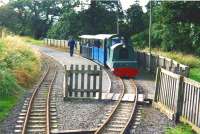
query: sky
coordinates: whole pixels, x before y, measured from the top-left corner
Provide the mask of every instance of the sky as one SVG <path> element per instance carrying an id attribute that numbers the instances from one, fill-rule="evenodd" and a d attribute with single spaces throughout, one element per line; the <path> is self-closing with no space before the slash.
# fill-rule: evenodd
<path id="1" fill-rule="evenodd" d="M 122 5 L 123 10 L 125 10 L 129 8 L 134 2 L 135 4 L 135 0 L 120 0 Z M 146 11 L 145 6 L 148 2 L 150 0 L 138 0 L 140 5 L 142 6 L 144 11 Z M 6 3 L 10 0 L 0 0 L 0 6 L 4 3 Z M 84 0 L 86 1 L 88 0 Z"/>
<path id="2" fill-rule="evenodd" d="M 128 9 L 131 5 L 135 3 L 135 0 L 120 0 L 122 5 L 123 10 L 124 10 Z M 140 5 L 141 7 L 142 5 L 143 11 L 146 11 L 145 5 L 150 1 L 148 0 L 138 0 Z"/>

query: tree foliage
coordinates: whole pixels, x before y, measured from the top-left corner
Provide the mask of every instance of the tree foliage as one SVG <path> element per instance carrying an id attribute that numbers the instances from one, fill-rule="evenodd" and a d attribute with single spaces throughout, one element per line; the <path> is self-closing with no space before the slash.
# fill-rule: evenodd
<path id="1" fill-rule="evenodd" d="M 193 53 L 200 54 L 200 43 L 199 45 L 200 38 L 200 34 L 199 29 L 200 27 L 199 22 L 200 14 L 199 16 L 200 8 L 200 3 L 198 2 L 181 2 L 183 1 L 175 2 L 168 2 L 164 1 L 166 2 L 156 2 L 152 3 L 152 15 L 153 21 L 151 32 L 151 41 L 152 47 L 155 47 L 160 48 L 166 51 L 179 51 L 189 53 Z M 145 47 L 144 44 L 148 45 L 148 40 L 144 40 L 147 41 L 141 45 L 140 45 L 141 41 L 141 37 L 145 37 L 145 39 L 147 38 L 148 34 L 143 34 L 146 32 L 143 32 L 136 35 L 133 35 L 132 39 L 134 40 L 135 38 L 134 44 L 138 46 L 138 47 L 143 46 L 141 47 Z M 148 3 L 147 8 L 148 6 L 148 12 L 145 14 L 149 15 L 149 5 Z"/>
<path id="2" fill-rule="evenodd" d="M 92 34 L 117 33 L 117 20 L 119 23 L 119 34 L 125 37 L 126 40 L 131 39 L 134 45 L 141 48 L 148 46 L 148 35 L 150 7 L 150 2 L 146 6 L 148 12 L 144 13 L 141 6 L 137 3 L 132 5 L 127 11 L 123 11 L 117 2 L 105 1 L 89 1 L 86 3 L 80 0 L 58 0 L 60 1 L 52 0 L 12 0 L 6 5 L 0 7 L 0 25 L 8 28 L 14 32 L 21 35 L 29 35 L 38 38 L 48 37 L 51 38 L 66 39 L 70 36 L 77 37 L 82 34 Z M 152 47 L 160 48 L 166 51 L 176 50 L 177 51 L 182 51 L 188 53 L 193 53 L 200 54 L 200 44 L 199 46 L 200 38 L 200 2 L 168 1 L 151 1 L 152 16 L 151 43 Z"/>

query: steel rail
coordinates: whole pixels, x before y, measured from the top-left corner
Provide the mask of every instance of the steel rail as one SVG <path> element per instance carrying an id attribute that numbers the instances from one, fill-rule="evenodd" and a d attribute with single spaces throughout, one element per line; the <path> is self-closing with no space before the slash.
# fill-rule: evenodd
<path id="1" fill-rule="evenodd" d="M 137 87 L 134 81 L 132 80 L 130 80 L 134 83 L 133 86 L 134 84 L 135 94 L 135 100 L 133 105 L 133 109 L 132 110 L 131 115 L 127 123 L 121 133 L 122 134 L 128 129 L 133 118 L 134 114 L 136 110 L 137 102 L 138 98 L 137 91 Z"/>
<path id="2" fill-rule="evenodd" d="M 28 104 L 28 108 L 26 113 L 24 123 L 23 122 L 22 134 L 26 134 L 28 123 L 29 118 L 31 111 L 34 101 L 35 98 L 37 93 L 38 93 L 39 90 L 46 77 L 47 77 L 50 71 L 50 67 L 46 62 L 47 67 L 47 71 L 44 73 L 42 78 L 36 88 L 35 88 L 30 100 Z M 51 91 L 53 84 L 54 81 L 56 77 L 57 71 L 55 71 L 53 78 L 53 80 L 51 80 L 48 90 L 48 95 L 46 101 L 47 102 L 46 107 L 46 134 L 50 134 L 50 119 L 49 121 L 50 115 L 49 111 L 50 103 L 50 99 Z"/>
<path id="3" fill-rule="evenodd" d="M 122 101 L 122 99 L 125 93 L 125 84 L 123 80 L 121 80 L 123 84 L 123 90 L 118 101 L 116 105 L 106 120 L 96 131 L 95 134 L 100 134 L 109 123 L 114 115 L 117 111 L 118 107 L 119 109 L 120 104 Z M 137 100 L 137 88 L 133 80 L 129 80 L 134 83 L 131 85 L 135 86 L 133 88 L 135 91 L 135 99 L 133 103 L 133 108 L 132 108 L 130 116 L 126 124 L 120 133 L 121 134 L 125 133 L 129 127 L 130 124 L 133 118 L 134 114 L 136 110 Z"/>
<path id="4" fill-rule="evenodd" d="M 53 86 L 53 84 L 55 80 L 57 73 L 57 72 L 56 70 L 53 77 L 53 81 L 52 79 L 51 83 L 49 87 L 49 88 L 48 92 L 49 90 L 47 98 L 46 111 L 46 134 L 50 134 L 50 99 Z"/>
<path id="5" fill-rule="evenodd" d="M 47 70 L 44 74 L 41 80 L 37 86 L 34 90 L 34 91 L 29 102 L 28 107 L 26 114 L 24 123 L 23 124 L 22 134 L 26 134 L 27 124 L 28 124 L 28 120 L 31 110 L 32 104 L 33 106 L 33 101 L 36 95 L 36 94 L 38 91 L 44 80 L 49 72 L 50 69 L 49 64 L 48 66 L 46 62 L 47 68 Z"/>
<path id="6" fill-rule="evenodd" d="M 109 122 L 112 118 L 112 117 L 117 110 L 117 109 L 121 102 L 125 92 L 125 87 L 123 82 L 122 79 L 119 78 L 117 79 L 121 79 L 119 80 L 123 83 L 122 88 L 122 92 L 118 101 L 116 105 L 112 111 L 111 113 L 103 124 L 104 125 L 102 125 L 96 130 L 95 134 L 98 134 L 102 132 L 104 128 Z"/>

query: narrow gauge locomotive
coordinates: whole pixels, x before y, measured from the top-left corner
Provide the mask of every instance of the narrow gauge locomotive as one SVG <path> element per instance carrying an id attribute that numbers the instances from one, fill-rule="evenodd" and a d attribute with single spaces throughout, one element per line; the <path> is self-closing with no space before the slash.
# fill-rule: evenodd
<path id="1" fill-rule="evenodd" d="M 97 35 L 84 35 L 80 36 L 81 40 L 80 45 L 81 46 L 80 53 L 83 57 L 85 57 L 105 66 L 108 66 L 112 71 L 115 75 L 122 77 L 129 77 L 129 78 L 137 76 L 139 72 L 137 66 L 136 56 L 132 47 L 124 43 L 122 37 L 119 36 L 115 34 L 99 34 Z"/>

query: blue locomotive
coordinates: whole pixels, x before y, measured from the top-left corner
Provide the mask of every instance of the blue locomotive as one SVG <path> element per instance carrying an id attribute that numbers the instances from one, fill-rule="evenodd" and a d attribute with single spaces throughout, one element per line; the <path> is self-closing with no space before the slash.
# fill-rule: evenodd
<path id="1" fill-rule="evenodd" d="M 121 37 L 115 34 L 99 34 L 97 35 L 82 35 L 80 36 L 81 40 L 80 45 L 80 54 L 84 57 L 92 60 L 98 63 L 109 67 L 115 75 L 122 77 L 133 77 L 137 76 L 139 72 L 137 67 L 137 63 L 134 51 L 132 47 L 128 45 L 126 45 L 123 41 L 123 37 Z"/>

